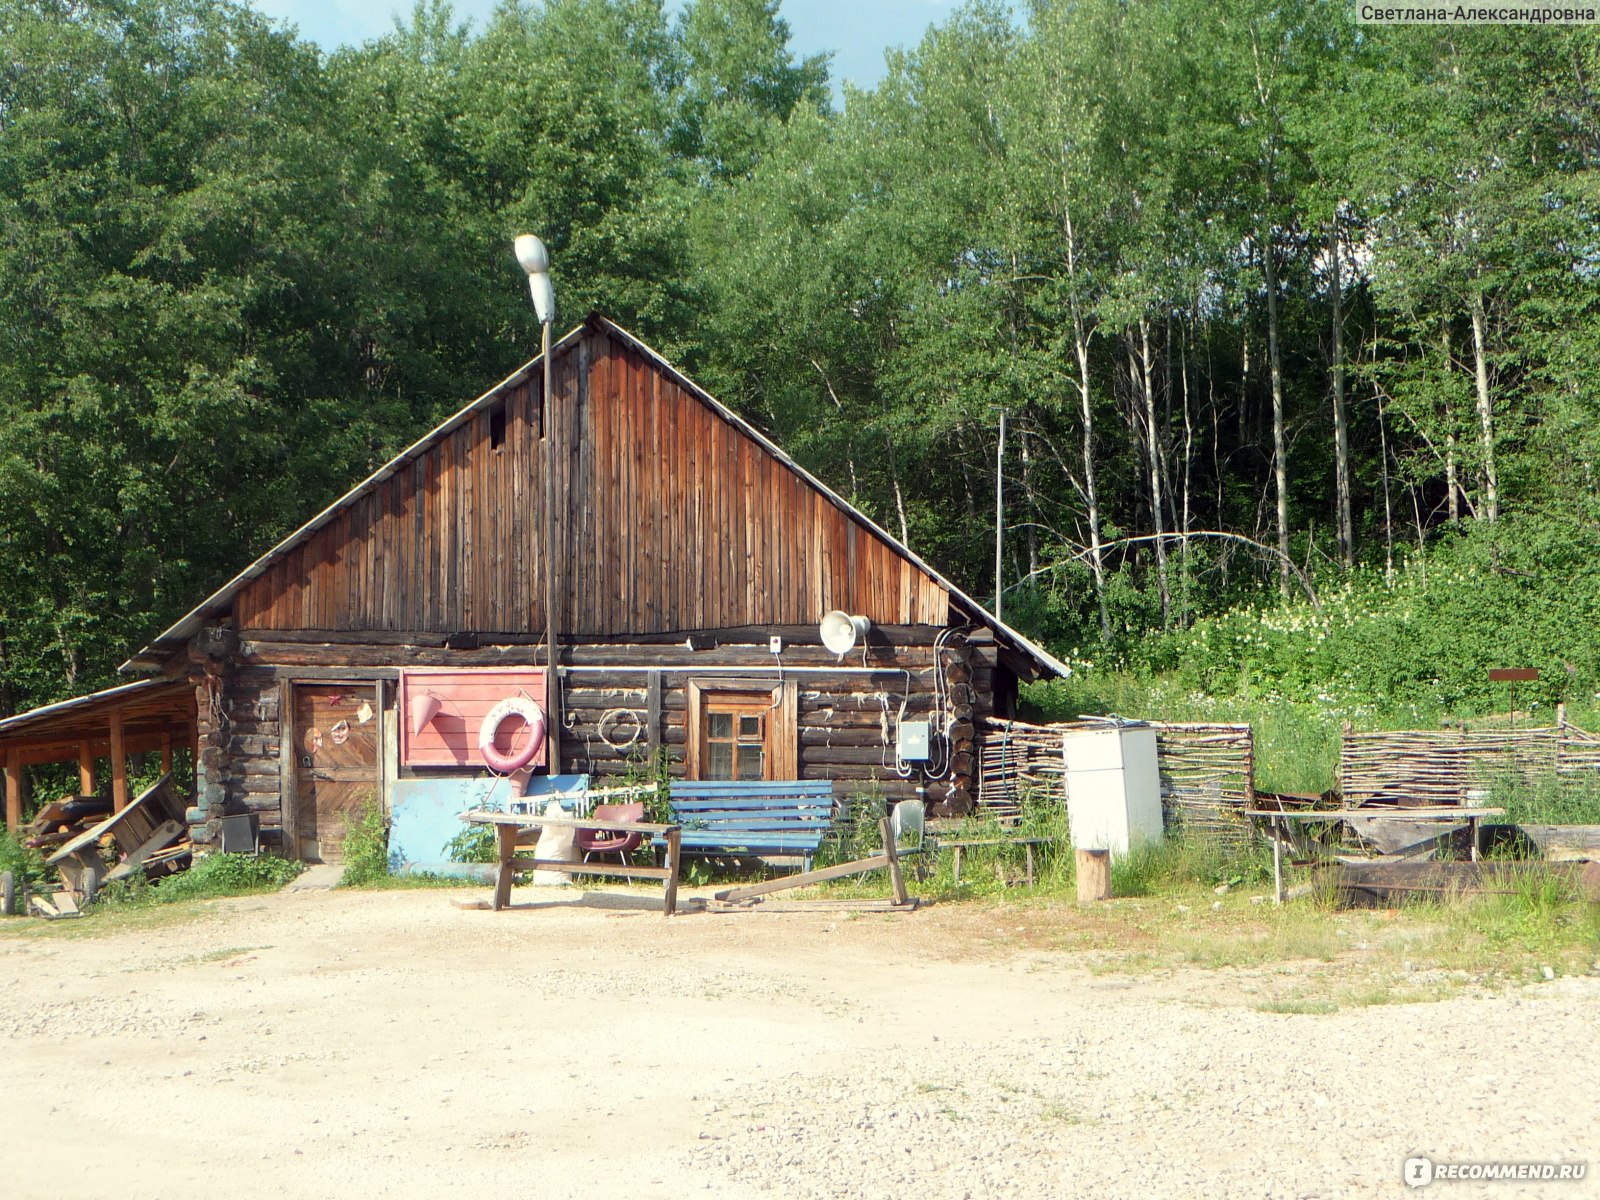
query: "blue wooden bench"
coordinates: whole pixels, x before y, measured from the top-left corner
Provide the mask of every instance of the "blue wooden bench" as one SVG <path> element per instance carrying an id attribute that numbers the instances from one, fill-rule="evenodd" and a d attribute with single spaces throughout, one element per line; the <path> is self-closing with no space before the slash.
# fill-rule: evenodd
<path id="1" fill-rule="evenodd" d="M 714 856 L 776 854 L 801 856 L 808 871 L 817 848 L 832 828 L 834 800 L 831 782 L 822 781 L 673 781 L 669 794 L 674 823 L 682 824 L 681 853 Z"/>

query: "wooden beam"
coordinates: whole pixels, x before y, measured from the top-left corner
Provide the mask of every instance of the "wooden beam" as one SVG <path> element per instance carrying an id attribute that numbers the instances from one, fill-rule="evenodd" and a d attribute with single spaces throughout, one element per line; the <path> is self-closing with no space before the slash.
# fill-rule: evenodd
<path id="1" fill-rule="evenodd" d="M 161 735 L 160 743 L 161 747 L 161 769 L 163 774 L 171 774 L 173 767 L 173 741 L 171 733 Z"/>
<path id="2" fill-rule="evenodd" d="M 655 772 L 661 744 L 662 706 L 662 680 L 660 671 L 653 669 L 647 673 L 647 746 L 650 757 L 650 771 Z"/>
<path id="3" fill-rule="evenodd" d="M 110 719 L 110 751 L 113 787 L 113 813 L 119 813 L 127 806 L 128 800 L 127 767 L 124 734 L 123 713 L 119 710 L 113 710 Z"/>
<path id="4" fill-rule="evenodd" d="M 27 766 L 51 763 L 70 763 L 76 761 L 81 743 L 76 741 L 42 745 L 14 744 L 13 747 L 22 765 Z M 131 755 L 159 750 L 159 736 L 151 733 L 137 735 L 124 731 L 124 754 Z M 89 742 L 91 753 L 97 758 L 110 756 L 110 741 L 106 736 Z"/>
<path id="5" fill-rule="evenodd" d="M 19 832 L 22 822 L 21 765 L 14 749 L 7 756 L 5 764 L 5 808 L 7 829 L 14 833 Z"/>
<path id="6" fill-rule="evenodd" d="M 95 773 L 95 757 L 90 743 L 86 741 L 78 743 L 78 760 L 80 783 L 79 789 L 80 795 L 87 796 L 94 795 L 96 786 Z"/>
<path id="7" fill-rule="evenodd" d="M 302 861 L 299 827 L 298 798 L 296 788 L 296 764 L 293 740 L 293 686 L 289 680 L 280 678 L 278 682 L 279 714 L 279 775 L 280 807 L 283 835 L 283 853 L 292 861 Z"/>

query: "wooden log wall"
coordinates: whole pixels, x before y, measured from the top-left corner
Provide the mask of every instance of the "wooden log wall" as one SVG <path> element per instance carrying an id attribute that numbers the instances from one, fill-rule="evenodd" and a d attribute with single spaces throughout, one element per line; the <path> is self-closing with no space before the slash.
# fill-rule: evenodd
<path id="1" fill-rule="evenodd" d="M 227 758 L 225 813 L 256 813 L 265 845 L 283 845 L 282 762 L 280 737 L 284 736 L 281 723 L 292 719 L 290 714 L 281 712 L 278 672 L 268 667 L 250 666 L 231 671 L 224 694 Z"/>
<path id="2" fill-rule="evenodd" d="M 706 648 L 692 651 L 680 641 L 593 643 L 564 646 L 562 769 L 602 778 L 648 772 L 658 750 L 665 750 L 670 775 L 682 777 L 688 738 L 689 681 L 764 686 L 793 681 L 797 692 L 797 762 L 799 778 L 832 780 L 837 795 L 873 794 L 892 800 L 926 797 L 936 813 L 964 812 L 976 787 L 976 727 L 990 714 L 998 666 L 993 638 L 981 629 L 973 639 L 932 627 L 874 628 L 864 653 L 853 653 L 843 662 L 816 642 L 816 627 L 789 627 L 780 661 L 769 653 L 769 628 L 714 631 L 701 635 Z M 215 820 L 225 813 L 255 812 L 270 845 L 282 829 L 281 738 L 280 683 L 284 680 L 395 680 L 403 666 L 543 665 L 544 648 L 533 640 L 453 650 L 420 633 L 413 642 L 364 643 L 360 639 L 250 630 L 241 640 L 214 707 L 224 792 L 219 810 L 191 812 L 192 820 Z M 947 712 L 953 719 L 948 771 L 935 780 L 914 769 L 908 779 L 896 771 L 894 745 L 898 719 L 921 720 L 935 719 L 935 658 L 945 673 Z M 403 769 L 402 777 L 436 775 L 439 771 Z"/>
<path id="3" fill-rule="evenodd" d="M 1157 733 L 1157 753 L 1166 825 L 1203 837 L 1228 843 L 1250 838 L 1250 824 L 1241 811 L 1255 802 L 1253 736 L 1250 725 L 1151 722 Z M 1065 798 L 1062 736 L 1068 730 L 1104 727 L 1095 722 L 1067 722 L 1044 725 L 993 719 L 984 724 L 978 810 L 1009 824 L 1019 819 L 1023 793 L 1029 789 Z"/>
<path id="4" fill-rule="evenodd" d="M 216 840 L 225 811 L 229 755 L 227 746 L 226 693 L 230 664 L 224 659 L 209 655 L 190 647 L 188 681 L 195 690 L 196 718 L 194 807 L 186 813 L 193 841 L 202 846 Z"/>
<path id="5" fill-rule="evenodd" d="M 1600 739 L 1568 723 L 1550 727 L 1353 732 L 1347 724 L 1341 743 L 1340 782 L 1344 803 L 1352 807 L 1373 804 L 1392 804 L 1407 807 L 1462 805 L 1476 792 L 1488 792 L 1509 781 L 1528 788 L 1547 778 L 1565 786 L 1593 789 L 1600 784 Z"/>

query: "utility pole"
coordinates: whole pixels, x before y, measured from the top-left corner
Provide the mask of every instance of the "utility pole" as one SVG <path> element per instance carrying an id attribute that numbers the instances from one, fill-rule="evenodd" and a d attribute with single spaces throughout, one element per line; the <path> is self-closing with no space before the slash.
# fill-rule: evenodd
<path id="1" fill-rule="evenodd" d="M 1004 497 L 1003 470 L 1006 430 L 1006 410 L 1001 408 L 999 418 L 999 430 L 996 472 L 996 505 L 995 532 L 994 613 L 997 621 L 1002 620 L 1003 595 L 1002 591 L 1003 571 Z"/>
<path id="2" fill-rule="evenodd" d="M 544 576 L 545 580 L 547 700 L 546 771 L 552 776 L 561 772 L 562 699 L 558 663 L 557 580 L 560 558 L 557 548 L 556 491 L 557 429 L 553 407 L 553 367 L 551 355 L 551 333 L 554 314 L 554 295 L 549 273 L 549 254 L 543 242 L 533 235 L 520 235 L 515 242 L 516 257 L 527 274 L 535 310 L 541 324 L 542 360 L 545 499 L 544 510 Z"/>

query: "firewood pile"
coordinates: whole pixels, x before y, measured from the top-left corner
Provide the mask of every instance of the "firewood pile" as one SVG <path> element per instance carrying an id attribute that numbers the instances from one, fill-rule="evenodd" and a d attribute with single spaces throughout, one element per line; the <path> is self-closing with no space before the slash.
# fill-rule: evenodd
<path id="1" fill-rule="evenodd" d="M 1250 725 L 1150 722 L 1157 732 L 1157 750 L 1164 812 L 1169 826 L 1182 828 L 1187 833 L 1224 842 L 1244 842 L 1252 837 L 1251 825 L 1241 812 L 1255 801 L 1253 735 Z M 1004 824 L 1015 824 L 1020 819 L 1022 796 L 1030 791 L 1064 796 L 1063 734 L 1075 730 L 1104 727 L 1096 722 L 1068 722 L 1040 725 L 992 718 L 986 724 L 980 767 L 979 809 Z"/>
<path id="2" fill-rule="evenodd" d="M 112 803 L 109 798 L 96 796 L 68 796 L 42 807 L 31 822 L 21 829 L 22 845 L 49 855 L 58 847 L 85 832 L 111 815 Z"/>
<path id="3" fill-rule="evenodd" d="M 31 896 L 31 911 L 48 918 L 77 915 L 95 896 L 103 885 L 140 872 L 154 878 L 186 869 L 193 855 L 182 804 L 172 786 L 171 775 L 165 775 L 118 813 L 111 813 L 111 802 L 94 797 L 70 797 L 45 806 L 24 832 L 24 844 L 49 853 L 45 865 L 54 869 L 61 882 L 51 896 Z"/>

